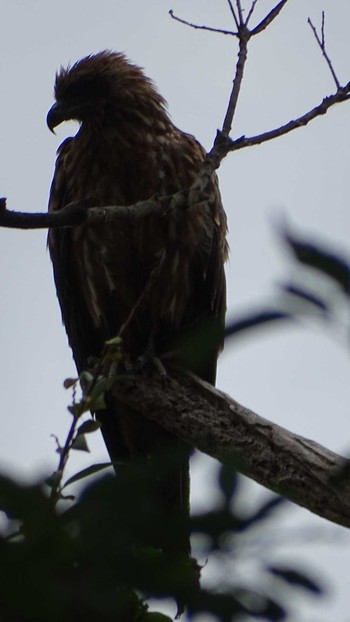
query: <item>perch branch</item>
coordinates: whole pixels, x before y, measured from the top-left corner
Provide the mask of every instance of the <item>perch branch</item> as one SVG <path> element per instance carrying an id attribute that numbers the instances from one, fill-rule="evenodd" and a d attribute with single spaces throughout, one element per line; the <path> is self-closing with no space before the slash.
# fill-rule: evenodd
<path id="1" fill-rule="evenodd" d="M 189 190 L 162 197 L 156 197 L 127 206 L 118 206 L 90 207 L 83 203 L 75 202 L 69 204 L 56 212 L 44 213 L 31 213 L 11 211 L 5 208 L 5 199 L 0 199 L 2 207 L 0 211 L 0 226 L 19 229 L 41 229 L 67 227 L 73 227 L 81 225 L 107 224 L 128 219 L 138 220 L 148 215 L 166 215 L 170 210 L 186 208 Z"/>
<path id="2" fill-rule="evenodd" d="M 165 389 L 161 379 L 139 376 L 132 382 L 117 382 L 112 390 L 115 397 L 144 416 L 156 422 L 173 434 L 221 462 L 234 461 L 238 471 L 266 487 L 316 514 L 342 526 L 350 527 L 350 483 L 339 479 L 339 474 L 347 461 L 343 458 L 312 441 L 297 435 L 257 415 L 205 382 L 188 373 L 172 370 L 167 379 Z"/>

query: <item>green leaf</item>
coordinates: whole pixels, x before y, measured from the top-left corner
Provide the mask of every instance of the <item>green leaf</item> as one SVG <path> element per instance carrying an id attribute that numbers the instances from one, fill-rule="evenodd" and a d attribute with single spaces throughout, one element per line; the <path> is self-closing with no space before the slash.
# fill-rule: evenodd
<path id="1" fill-rule="evenodd" d="M 78 408 L 78 404 L 74 404 L 71 406 L 67 406 L 67 409 L 73 417 L 78 417 L 79 415 Z"/>
<path id="2" fill-rule="evenodd" d="M 45 483 L 51 488 L 55 488 L 59 483 L 62 475 L 60 471 L 54 471 L 47 479 L 46 477 Z"/>
<path id="3" fill-rule="evenodd" d="M 104 398 L 104 394 L 101 394 L 94 399 L 87 402 L 88 406 L 87 406 L 86 410 L 90 410 L 95 412 L 97 411 L 106 409 L 106 403 Z"/>
<path id="4" fill-rule="evenodd" d="M 72 449 L 77 450 L 88 452 L 90 452 L 86 440 L 85 435 L 81 434 L 77 436 L 76 437 L 71 445 Z"/>
<path id="5" fill-rule="evenodd" d="M 116 337 L 110 339 L 104 342 L 108 346 L 115 345 L 119 345 L 122 343 L 122 339 L 120 336 L 116 336 Z"/>
<path id="6" fill-rule="evenodd" d="M 90 420 L 85 422 L 78 428 L 77 435 L 83 434 L 87 434 L 92 433 L 100 429 L 101 425 L 102 424 L 98 421 L 94 420 Z"/>
<path id="7" fill-rule="evenodd" d="M 93 380 L 93 376 L 90 372 L 86 371 L 83 371 L 79 376 L 79 378 L 81 386 L 83 393 L 87 393 L 91 384 Z"/>
<path id="8" fill-rule="evenodd" d="M 258 510 L 247 519 L 247 525 L 251 524 L 268 519 L 279 507 L 286 503 L 285 498 L 280 496 L 274 495 L 269 495 L 268 501 L 263 502 Z"/>
<path id="9" fill-rule="evenodd" d="M 105 463 L 99 463 L 86 468 L 80 471 L 71 477 L 67 480 L 62 488 L 62 490 L 69 485 L 80 480 L 85 478 L 109 467 L 114 466 L 110 461 Z"/>
<path id="10" fill-rule="evenodd" d="M 323 273 L 338 283 L 345 293 L 349 295 L 350 291 L 350 264 L 340 255 L 328 250 L 324 246 L 292 233 L 289 229 L 282 232 L 286 242 L 288 243 L 296 258 L 299 262 Z"/>
<path id="11" fill-rule="evenodd" d="M 105 392 L 108 387 L 108 378 L 101 376 L 97 379 L 97 380 L 95 385 L 89 394 L 90 399 L 93 400 Z"/>
<path id="12" fill-rule="evenodd" d="M 297 586 L 303 588 L 311 593 L 319 595 L 323 593 L 323 589 L 313 580 L 303 572 L 298 571 L 292 568 L 284 567 L 271 567 L 267 569 L 267 570 L 274 575 L 282 579 L 290 585 Z"/>

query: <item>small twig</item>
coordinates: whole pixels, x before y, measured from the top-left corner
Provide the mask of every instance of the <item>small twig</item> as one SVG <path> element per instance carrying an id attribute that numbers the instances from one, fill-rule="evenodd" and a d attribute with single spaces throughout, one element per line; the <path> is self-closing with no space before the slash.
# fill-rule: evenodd
<path id="1" fill-rule="evenodd" d="M 237 30 L 239 30 L 239 19 L 237 18 L 235 10 L 231 1 L 232 0 L 227 0 L 230 10 L 231 13 L 234 19 Z"/>
<path id="2" fill-rule="evenodd" d="M 51 502 L 55 505 L 61 497 L 61 486 L 64 472 L 69 456 L 71 448 L 75 435 L 78 419 L 79 418 L 74 416 L 64 445 L 63 447 L 60 447 L 57 437 L 55 437 L 58 448 L 60 455 L 59 463 L 57 469 L 53 475 L 54 479 L 54 483 L 51 487 L 51 491 L 50 496 Z"/>
<path id="3" fill-rule="evenodd" d="M 321 35 L 323 44 L 325 47 L 325 13 L 326 12 L 322 11 L 322 15 L 321 30 Z"/>
<path id="4" fill-rule="evenodd" d="M 322 14 L 321 37 L 320 39 L 316 28 L 309 17 L 307 21 L 311 28 L 318 44 L 320 48 L 328 66 L 334 80 L 338 90 L 341 88 L 340 83 L 336 74 L 329 56 L 326 51 L 325 36 L 325 14 L 323 10 Z"/>
<path id="5" fill-rule="evenodd" d="M 246 19 L 245 21 L 245 25 L 248 26 L 250 20 L 254 12 L 256 5 L 258 1 L 259 0 L 253 0 L 253 2 L 252 3 Z"/>
<path id="6" fill-rule="evenodd" d="M 244 24 L 243 13 L 241 5 L 241 1 L 240 0 L 236 0 L 237 9 L 238 11 L 239 21 L 239 25 L 242 26 Z"/>
<path id="7" fill-rule="evenodd" d="M 170 10 L 169 11 L 169 15 L 175 20 L 194 29 L 204 30 L 207 31 L 222 34 L 224 35 L 237 36 L 237 32 L 220 29 L 203 25 L 199 25 L 188 21 L 181 18 L 175 15 L 172 9 Z"/>

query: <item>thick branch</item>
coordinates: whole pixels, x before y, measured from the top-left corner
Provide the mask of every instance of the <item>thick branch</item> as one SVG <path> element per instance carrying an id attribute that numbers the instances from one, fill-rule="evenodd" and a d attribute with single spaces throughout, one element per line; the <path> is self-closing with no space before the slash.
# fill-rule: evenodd
<path id="1" fill-rule="evenodd" d="M 73 227 L 84 224 L 92 225 L 95 224 L 108 224 L 112 222 L 121 221 L 126 219 L 135 220 L 146 217 L 150 215 L 164 215 L 169 211 L 176 209 L 185 209 L 187 205 L 189 190 L 162 197 L 155 197 L 127 206 L 118 206 L 90 207 L 83 203 L 70 203 L 63 208 L 55 212 L 47 213 L 29 213 L 12 211 L 5 209 L 4 204 L 0 211 L 0 225 L 7 228 L 26 229 L 39 229 L 69 227 Z"/>
<path id="2" fill-rule="evenodd" d="M 221 461 L 234 460 L 237 465 L 237 470 L 261 484 L 318 515 L 343 526 L 350 527 L 350 484 L 342 483 L 341 491 L 334 483 L 346 460 L 312 441 L 299 436 L 257 415 L 221 392 L 195 377 L 178 371 L 172 371 L 164 387 L 160 379 L 141 376 L 127 383 L 118 382 L 113 389 L 114 396 L 144 416 L 159 423 L 168 430 L 205 453 Z"/>

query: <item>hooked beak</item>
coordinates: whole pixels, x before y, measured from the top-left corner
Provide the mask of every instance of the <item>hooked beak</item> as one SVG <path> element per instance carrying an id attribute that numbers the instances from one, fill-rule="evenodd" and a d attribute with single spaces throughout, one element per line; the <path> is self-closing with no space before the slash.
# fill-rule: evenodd
<path id="1" fill-rule="evenodd" d="M 55 134 L 54 129 L 64 121 L 70 118 L 67 114 L 67 110 L 64 110 L 63 106 L 57 103 L 55 103 L 50 109 L 47 115 L 46 119 L 47 125 L 51 132 Z"/>

